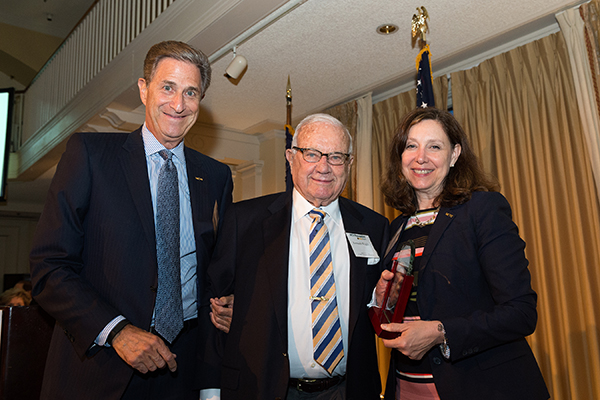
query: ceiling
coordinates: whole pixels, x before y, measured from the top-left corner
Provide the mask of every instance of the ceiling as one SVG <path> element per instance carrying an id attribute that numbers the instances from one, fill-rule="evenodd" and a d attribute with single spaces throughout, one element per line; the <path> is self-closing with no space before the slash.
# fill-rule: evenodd
<path id="1" fill-rule="evenodd" d="M 0 8 L 2 12 L 0 15 L 0 22 L 24 28 L 44 34 L 62 38 L 66 37 L 96 0 L 0 0 Z"/>
<path id="2" fill-rule="evenodd" d="M 203 105 L 199 121 L 250 134 L 264 133 L 272 129 L 282 129 L 285 119 L 285 94 L 288 75 L 292 85 L 294 122 L 307 115 L 372 91 L 375 100 L 380 100 L 410 88 L 415 78 L 415 58 L 418 52 L 411 39 L 411 20 L 418 7 L 425 6 L 430 16 L 427 40 L 431 48 L 434 76 L 471 67 L 486 58 L 557 30 L 554 14 L 559 11 L 580 4 L 583 0 L 504 0 L 491 2 L 475 0 L 312 0 L 279 1 L 287 11 L 283 13 L 272 13 L 273 0 L 239 0 L 237 7 L 263 7 L 267 18 L 258 24 L 260 28 L 248 30 L 240 39 L 223 36 L 222 43 L 238 44 L 237 53 L 248 58 L 248 69 L 239 81 L 233 82 L 223 75 L 232 57 L 232 52 L 216 53 L 201 36 L 189 42 L 210 53 L 213 64 L 213 79 Z M 62 38 L 74 27 L 94 0 L 0 0 L 0 27 L 11 25 Z M 134 89 L 130 88 L 111 107 L 143 115 L 143 111 Z M 28 183 L 9 184 L 9 196 L 28 202 Z M 382 24 L 396 24 L 399 28 L 396 34 L 384 36 L 377 33 L 376 28 Z M 0 38 L 0 54 L 5 51 L 4 41 Z M 53 14 L 53 22 L 45 20 L 48 12 Z M 37 179 L 50 179 L 50 172 Z"/>
<path id="3" fill-rule="evenodd" d="M 88 10 L 96 0 L 0 0 L 0 73 L 14 79 L 13 86 L 18 90 L 24 89 Z"/>
<path id="4" fill-rule="evenodd" d="M 248 70 L 236 85 L 222 76 L 232 57 L 231 52 L 213 63 L 214 76 L 212 85 L 203 103 L 205 107 L 200 119 L 212 123 L 249 133 L 265 132 L 270 129 L 281 129 L 285 121 L 285 89 L 289 74 L 293 90 L 293 113 L 295 121 L 312 112 L 318 111 L 372 91 L 375 97 L 389 96 L 397 87 L 415 82 L 415 58 L 420 50 L 411 44 L 411 20 L 418 7 L 423 5 L 428 9 L 430 33 L 426 37 L 431 49 L 434 75 L 439 75 L 442 69 L 499 47 L 506 51 L 511 42 L 537 31 L 557 25 L 553 13 L 582 1 L 564 0 L 509 0 L 497 1 L 453 0 L 307 0 L 238 46 L 237 52 L 248 59 Z M 399 28 L 396 34 L 384 37 L 375 31 L 380 24 L 396 24 Z M 461 68 L 472 68 L 473 62 Z"/>

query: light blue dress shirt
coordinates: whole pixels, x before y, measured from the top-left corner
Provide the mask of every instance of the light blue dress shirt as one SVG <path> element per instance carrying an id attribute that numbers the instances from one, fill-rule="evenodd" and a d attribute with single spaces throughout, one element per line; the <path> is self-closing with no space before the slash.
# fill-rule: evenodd
<path id="1" fill-rule="evenodd" d="M 180 262 L 182 291 L 182 299 L 184 320 L 192 319 L 197 317 L 197 288 L 196 279 L 197 263 L 190 197 L 183 141 L 171 151 L 174 155 L 173 160 L 178 172 L 178 176 L 180 203 L 180 252 L 181 258 Z M 146 157 L 155 223 L 156 225 L 156 205 L 158 178 L 160 169 L 165 160 L 157 153 L 165 148 L 144 125 L 142 131 L 142 135 Z M 127 316 L 120 315 L 111 321 L 96 338 L 95 343 L 100 346 L 105 346 L 108 335 L 117 324 Z M 154 312 L 151 325 L 154 326 Z"/>
<path id="2" fill-rule="evenodd" d="M 184 320 L 192 319 L 197 317 L 197 297 L 196 272 L 197 262 L 189 187 L 184 151 L 184 141 L 170 151 L 174 154 L 173 161 L 177 169 L 178 176 L 180 203 L 180 263 Z M 156 208 L 158 177 L 160 169 L 165 161 L 158 153 L 165 148 L 144 125 L 142 129 L 142 134 L 146 156 L 155 223 L 156 225 Z"/>

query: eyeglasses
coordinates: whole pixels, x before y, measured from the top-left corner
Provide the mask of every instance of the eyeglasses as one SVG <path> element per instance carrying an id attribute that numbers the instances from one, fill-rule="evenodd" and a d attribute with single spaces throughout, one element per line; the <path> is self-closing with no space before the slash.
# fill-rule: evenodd
<path id="1" fill-rule="evenodd" d="M 301 152 L 303 156 L 304 160 L 310 163 L 316 163 L 320 161 L 323 156 L 325 156 L 329 164 L 338 166 L 345 164 L 347 160 L 351 155 L 339 152 L 327 153 L 323 153 L 317 150 L 308 148 L 301 148 L 294 146 L 293 149 Z"/>

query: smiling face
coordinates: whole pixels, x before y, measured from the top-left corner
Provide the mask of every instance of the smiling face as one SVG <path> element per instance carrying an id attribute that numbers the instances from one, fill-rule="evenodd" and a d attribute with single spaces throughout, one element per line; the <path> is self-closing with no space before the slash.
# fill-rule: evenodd
<path id="1" fill-rule="evenodd" d="M 142 78 L 138 80 L 141 100 L 146 107 L 146 126 L 159 142 L 169 149 L 176 147 L 194 124 L 199 112 L 201 79 L 198 67 L 190 63 L 170 58 L 163 58 L 157 65 L 150 82 Z"/>
<path id="2" fill-rule="evenodd" d="M 327 161 L 326 157 L 322 157 L 316 164 L 305 161 L 300 151 L 288 149 L 285 156 L 290 164 L 294 186 L 303 197 L 315 207 L 326 206 L 338 198 L 345 186 L 353 160 L 351 156 L 344 165 L 330 165 Z M 314 149 L 327 154 L 337 152 L 347 154 L 349 150 L 349 139 L 342 129 L 325 122 L 315 122 L 302 128 L 297 137 L 297 147 Z"/>
<path id="3" fill-rule="evenodd" d="M 415 190 L 421 211 L 433 207 L 435 198 L 442 192 L 445 179 L 449 172 L 451 165 L 454 165 L 460 154 L 461 150 L 460 144 L 452 145 L 441 124 L 434 120 L 423 120 L 410 128 L 405 148 L 402 154 L 402 173 Z"/>

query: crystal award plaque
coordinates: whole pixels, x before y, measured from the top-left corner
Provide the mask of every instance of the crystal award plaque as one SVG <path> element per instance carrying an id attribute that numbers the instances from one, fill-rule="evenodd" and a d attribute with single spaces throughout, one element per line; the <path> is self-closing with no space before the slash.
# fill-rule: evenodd
<path id="1" fill-rule="evenodd" d="M 369 307 L 369 315 L 376 333 L 380 338 L 387 339 L 392 339 L 398 337 L 400 333 L 386 331 L 381 328 L 381 324 L 390 323 L 402 323 L 408 301 L 412 288 L 414 279 L 413 272 L 413 265 L 415 254 L 415 247 L 414 243 L 411 239 L 407 244 L 404 244 L 400 250 L 396 249 L 396 253 L 393 260 L 391 271 L 395 277 L 387 283 L 382 303 L 378 306 Z"/>

